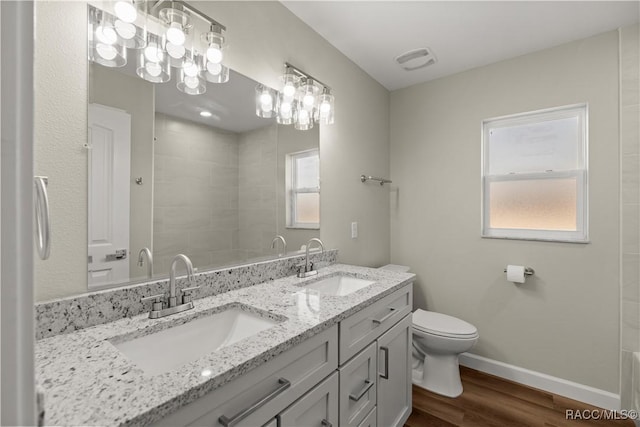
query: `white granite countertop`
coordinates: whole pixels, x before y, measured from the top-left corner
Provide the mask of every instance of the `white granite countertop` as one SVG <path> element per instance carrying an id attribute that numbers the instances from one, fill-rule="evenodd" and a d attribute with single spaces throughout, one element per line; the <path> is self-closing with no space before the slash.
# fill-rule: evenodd
<path id="1" fill-rule="evenodd" d="M 147 314 L 120 320 L 41 340 L 36 343 L 36 377 L 45 394 L 46 425 L 63 425 L 138 426 L 150 424 L 278 355 L 288 349 L 331 326 L 412 281 L 414 274 L 337 264 L 319 270 L 318 276 L 304 279 L 287 277 L 205 298 L 195 300 L 195 309 L 159 319 L 149 319 Z M 286 319 L 277 325 L 229 346 L 217 350 L 183 366 L 179 369 L 159 375 L 150 376 L 121 353 L 112 343 L 136 336 L 142 336 L 225 309 L 229 304 L 279 320 Z M 376 283 L 345 296 L 325 296 L 298 285 L 343 272 Z"/>

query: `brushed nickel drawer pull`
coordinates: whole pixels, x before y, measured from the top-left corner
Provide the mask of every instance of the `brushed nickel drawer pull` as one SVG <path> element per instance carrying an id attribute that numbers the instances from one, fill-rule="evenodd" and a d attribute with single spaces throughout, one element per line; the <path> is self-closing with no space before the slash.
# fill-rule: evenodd
<path id="1" fill-rule="evenodd" d="M 374 384 L 374 382 L 367 380 L 365 380 L 365 385 L 362 389 L 357 395 L 351 394 L 349 395 L 349 399 L 357 402 L 358 401 L 369 391 Z"/>
<path id="2" fill-rule="evenodd" d="M 386 315 L 384 316 L 380 319 L 372 319 L 373 322 L 379 324 L 381 324 L 387 320 L 395 314 L 395 311 L 396 309 L 392 307 L 389 307 L 390 312 Z"/>
<path id="3" fill-rule="evenodd" d="M 384 374 L 380 374 L 381 378 L 385 379 L 389 379 L 389 349 L 386 347 L 382 347 L 381 345 L 380 350 L 385 353 L 385 359 L 384 368 L 385 366 Z"/>
<path id="4" fill-rule="evenodd" d="M 241 421 L 250 415 L 283 392 L 292 385 L 289 381 L 283 378 L 278 379 L 279 386 L 267 395 L 261 398 L 246 409 L 244 409 L 234 416 L 229 418 L 224 415 L 219 417 L 219 422 L 225 427 L 232 427 L 236 425 Z"/>

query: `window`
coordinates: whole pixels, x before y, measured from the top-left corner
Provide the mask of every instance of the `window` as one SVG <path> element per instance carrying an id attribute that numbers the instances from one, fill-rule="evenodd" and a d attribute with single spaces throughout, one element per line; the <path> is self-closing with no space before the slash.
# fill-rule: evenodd
<path id="1" fill-rule="evenodd" d="M 483 155 L 482 199 L 483 203 L 482 237 L 579 242 L 587 243 L 588 239 L 588 225 L 587 156 L 588 138 L 587 131 L 588 113 L 586 104 L 580 104 L 491 119 L 483 121 L 482 149 Z"/>
<path id="2" fill-rule="evenodd" d="M 319 229 L 319 203 L 320 199 L 319 176 L 319 153 L 318 149 L 286 154 L 286 181 L 287 185 L 286 210 L 286 223 L 288 228 Z"/>

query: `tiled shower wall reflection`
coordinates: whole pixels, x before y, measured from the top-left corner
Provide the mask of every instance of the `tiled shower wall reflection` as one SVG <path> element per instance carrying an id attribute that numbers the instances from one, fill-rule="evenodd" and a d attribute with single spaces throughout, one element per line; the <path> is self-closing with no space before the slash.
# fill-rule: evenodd
<path id="1" fill-rule="evenodd" d="M 154 274 L 164 274 L 168 272 L 172 257 L 179 253 L 187 254 L 196 266 L 222 265 L 237 258 L 238 202 L 238 135 L 167 115 L 157 113 L 155 117 L 154 171 L 153 234 Z"/>
<path id="2" fill-rule="evenodd" d="M 623 409 L 639 409 L 640 385 L 640 367 L 634 355 L 640 353 L 640 171 L 640 60 L 639 25 L 620 29 L 620 142 L 621 164 L 622 255 L 621 324 L 621 400 Z"/>

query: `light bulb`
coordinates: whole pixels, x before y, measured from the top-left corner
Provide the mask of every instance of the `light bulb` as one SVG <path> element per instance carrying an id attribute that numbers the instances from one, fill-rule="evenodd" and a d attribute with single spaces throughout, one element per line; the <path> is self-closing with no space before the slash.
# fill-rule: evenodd
<path id="1" fill-rule="evenodd" d="M 219 45 L 215 43 L 211 43 L 208 48 L 206 52 L 207 59 L 211 62 L 216 64 L 220 64 L 221 63 L 223 58 L 223 54 L 220 45 Z"/>
<path id="2" fill-rule="evenodd" d="M 117 40 L 117 36 L 116 32 L 113 27 L 106 27 L 101 25 L 96 28 L 95 34 L 97 39 L 102 43 L 107 44 L 114 44 Z"/>
<path id="3" fill-rule="evenodd" d="M 115 13 L 118 18 L 126 23 L 133 23 L 137 18 L 137 12 L 136 8 L 131 1 L 117 1 L 114 7 Z"/>
<path id="4" fill-rule="evenodd" d="M 132 39 L 136 34 L 136 28 L 133 24 L 125 22 L 121 20 L 117 20 L 115 23 L 116 33 L 122 38 L 126 40 Z"/>
<path id="5" fill-rule="evenodd" d="M 213 75 L 219 75 L 222 71 L 222 65 L 219 63 L 207 62 L 206 69 L 207 67 L 208 72 L 212 74 Z"/>
<path id="6" fill-rule="evenodd" d="M 283 94 L 288 97 L 292 97 L 295 95 L 296 89 L 294 84 L 289 83 L 285 85 L 283 89 Z"/>
<path id="7" fill-rule="evenodd" d="M 314 102 L 315 102 L 315 98 L 313 94 L 308 93 L 304 95 L 303 100 L 303 104 L 306 106 L 304 107 L 309 107 L 313 106 Z"/>
<path id="8" fill-rule="evenodd" d="M 162 61 L 164 56 L 162 51 L 158 46 L 156 43 L 149 43 L 149 45 L 145 48 L 144 53 L 147 60 L 150 61 L 155 62 Z"/>
<path id="9" fill-rule="evenodd" d="M 198 87 L 199 83 L 199 81 L 197 77 L 193 76 L 185 76 L 184 80 L 185 86 L 186 86 L 191 89 L 194 89 Z"/>
<path id="10" fill-rule="evenodd" d="M 320 105 L 320 113 L 324 115 L 328 114 L 330 112 L 331 108 L 331 104 L 327 101 L 323 101 Z"/>
<path id="11" fill-rule="evenodd" d="M 166 46 L 167 53 L 173 58 L 178 59 L 182 58 L 184 55 L 186 50 L 184 46 L 182 45 L 175 45 L 171 43 L 167 43 Z"/>
<path id="12" fill-rule="evenodd" d="M 281 103 L 280 106 L 280 114 L 282 118 L 287 119 L 291 118 L 292 112 L 292 107 L 290 103 Z"/>
<path id="13" fill-rule="evenodd" d="M 260 101 L 263 105 L 267 104 L 271 105 L 272 103 L 272 97 L 269 93 L 265 91 L 260 96 Z"/>
<path id="14" fill-rule="evenodd" d="M 183 45 L 185 41 L 186 37 L 181 25 L 179 23 L 173 22 L 167 30 L 166 33 L 167 40 L 171 43 L 175 45 Z"/>
<path id="15" fill-rule="evenodd" d="M 309 120 L 309 115 L 307 111 L 305 110 L 300 110 L 298 113 L 298 120 L 300 124 L 307 124 Z"/>
<path id="16" fill-rule="evenodd" d="M 161 74 L 162 68 L 158 63 L 154 62 L 148 62 L 145 64 L 145 68 L 149 75 L 150 75 L 154 77 L 158 77 Z"/>
<path id="17" fill-rule="evenodd" d="M 96 49 L 97 53 L 103 58 L 110 61 L 114 59 L 117 55 L 117 50 L 114 45 L 108 44 L 101 43 L 97 44 Z"/>
<path id="18" fill-rule="evenodd" d="M 196 76 L 199 72 L 199 69 L 195 62 L 191 60 L 185 60 L 183 63 L 183 70 L 186 76 L 192 77 Z"/>

